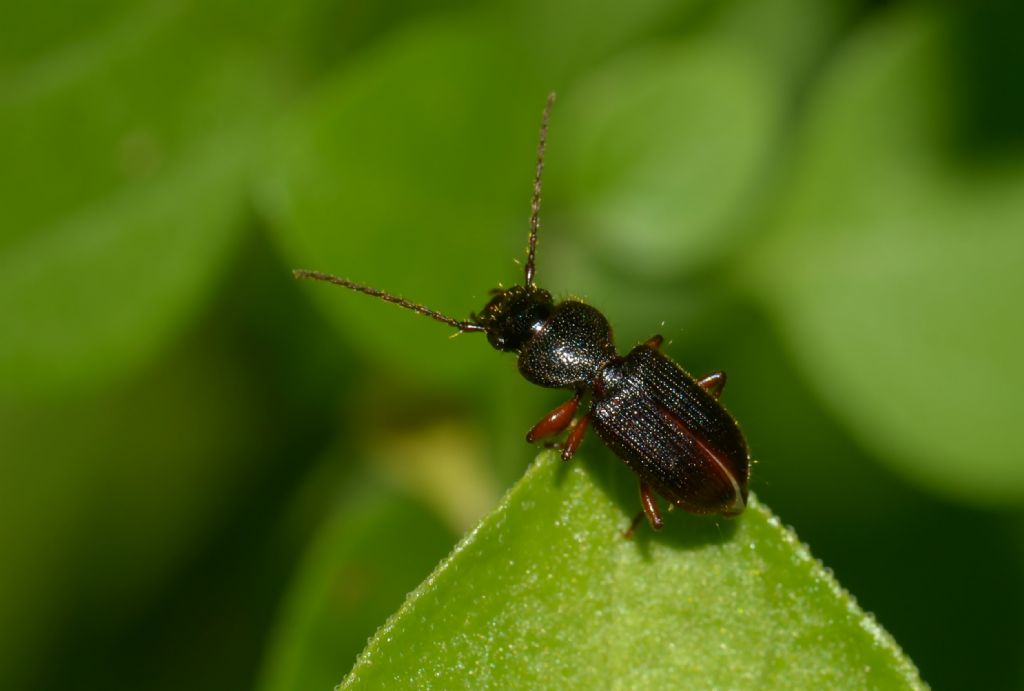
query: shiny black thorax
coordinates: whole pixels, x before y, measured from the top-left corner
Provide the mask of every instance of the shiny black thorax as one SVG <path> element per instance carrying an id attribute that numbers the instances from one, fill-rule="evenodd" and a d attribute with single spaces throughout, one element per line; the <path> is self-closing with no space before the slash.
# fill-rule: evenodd
<path id="1" fill-rule="evenodd" d="M 566 388 L 581 391 L 590 387 L 606 364 L 617 356 L 610 324 L 598 310 L 574 299 L 555 304 L 547 291 L 534 287 L 516 286 L 507 290 L 498 290 L 476 321 L 486 328 L 489 341 L 497 350 L 518 352 L 518 367 L 523 376 L 532 383 L 549 388 Z"/>
<path id="2" fill-rule="evenodd" d="M 611 327 L 603 315 L 596 309 L 579 301 L 569 300 L 558 304 L 544 324 L 519 350 L 518 368 L 522 375 L 531 382 L 544 387 L 583 390 L 589 388 L 607 364 L 617 355 L 613 341 Z"/>

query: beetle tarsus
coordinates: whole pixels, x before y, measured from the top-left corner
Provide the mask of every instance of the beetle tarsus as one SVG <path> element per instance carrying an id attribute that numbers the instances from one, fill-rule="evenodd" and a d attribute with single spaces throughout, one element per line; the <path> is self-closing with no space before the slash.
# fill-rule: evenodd
<path id="1" fill-rule="evenodd" d="M 568 436 L 561 454 L 563 461 L 569 461 L 575 454 L 580 445 L 589 424 L 590 413 L 588 413 L 579 419 L 576 425 L 573 427 Z"/>
<path id="2" fill-rule="evenodd" d="M 633 539 L 636 529 L 643 520 L 645 515 L 643 511 L 640 511 L 632 520 L 630 526 L 625 530 L 622 533 L 623 538 L 629 540 Z"/>

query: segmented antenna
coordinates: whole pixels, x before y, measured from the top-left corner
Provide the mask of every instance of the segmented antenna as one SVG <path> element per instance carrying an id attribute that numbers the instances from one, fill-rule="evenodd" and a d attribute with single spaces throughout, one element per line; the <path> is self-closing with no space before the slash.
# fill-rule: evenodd
<path id="1" fill-rule="evenodd" d="M 296 278 L 323 281 L 376 297 L 444 323 L 457 329 L 461 332 L 481 332 L 486 331 L 484 327 L 474 322 L 458 320 L 421 305 L 383 291 L 332 275 L 316 271 L 294 270 L 293 274 Z"/>
<path id="2" fill-rule="evenodd" d="M 535 259 L 537 236 L 539 225 L 539 214 L 541 203 L 542 176 L 549 117 L 552 106 L 556 98 L 555 92 L 551 92 L 548 96 L 543 113 L 539 136 L 537 159 L 531 204 L 530 228 L 527 258 L 525 269 L 525 286 L 529 287 L 534 285 L 533 280 L 535 269 Z"/>

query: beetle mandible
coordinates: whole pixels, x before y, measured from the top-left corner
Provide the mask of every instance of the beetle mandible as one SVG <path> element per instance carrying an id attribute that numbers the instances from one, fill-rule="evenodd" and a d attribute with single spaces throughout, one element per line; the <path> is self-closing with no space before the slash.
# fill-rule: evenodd
<path id="1" fill-rule="evenodd" d="M 525 436 L 530 443 L 569 431 L 560 454 L 566 462 L 574 456 L 590 424 L 599 436 L 639 477 L 642 510 L 625 533 L 629 536 L 645 514 L 653 530 L 661 529 L 663 523 L 655 493 L 690 513 L 734 516 L 745 510 L 748 494 L 750 462 L 747 444 L 736 422 L 718 400 L 727 379 L 721 370 L 696 380 L 659 350 L 663 337 L 657 334 L 621 356 L 614 347 L 611 326 L 598 310 L 573 298 L 556 303 L 549 292 L 535 285 L 534 276 L 543 169 L 549 116 L 556 94 L 549 94 L 542 116 L 532 194 L 524 284 L 494 289 L 481 314 L 471 314 L 470 320 L 459 320 L 378 289 L 317 271 L 294 270 L 295 277 L 324 281 L 379 298 L 434 319 L 466 333 L 483 332 L 496 350 L 517 353 L 519 372 L 529 381 L 542 387 L 571 389 L 573 396 L 541 419 Z M 577 410 L 588 395 L 590 408 L 576 420 Z"/>

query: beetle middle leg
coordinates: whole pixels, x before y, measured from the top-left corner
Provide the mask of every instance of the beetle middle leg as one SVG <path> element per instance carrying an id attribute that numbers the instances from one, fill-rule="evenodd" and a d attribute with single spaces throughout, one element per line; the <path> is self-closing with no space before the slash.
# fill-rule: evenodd
<path id="1" fill-rule="evenodd" d="M 659 334 L 656 334 L 643 343 L 645 345 L 654 349 L 658 350 L 662 344 L 663 340 L 663 336 Z"/>
<path id="2" fill-rule="evenodd" d="M 724 371 L 715 371 L 697 380 L 698 384 L 712 395 L 717 400 L 720 396 L 726 383 L 726 375 Z"/>
<path id="3" fill-rule="evenodd" d="M 578 408 L 581 394 L 577 393 L 573 398 L 554 409 L 538 422 L 528 433 L 526 438 L 528 443 L 532 443 L 540 439 L 558 434 L 569 427 Z M 581 417 L 571 429 L 564 443 L 549 443 L 548 446 L 561 449 L 561 458 L 566 461 L 572 458 L 580 445 L 589 424 L 589 412 Z"/>
<path id="4" fill-rule="evenodd" d="M 561 457 L 563 461 L 569 461 L 573 457 L 581 443 L 585 433 L 589 425 L 590 414 L 588 413 L 582 416 L 571 430 L 562 449 Z"/>

